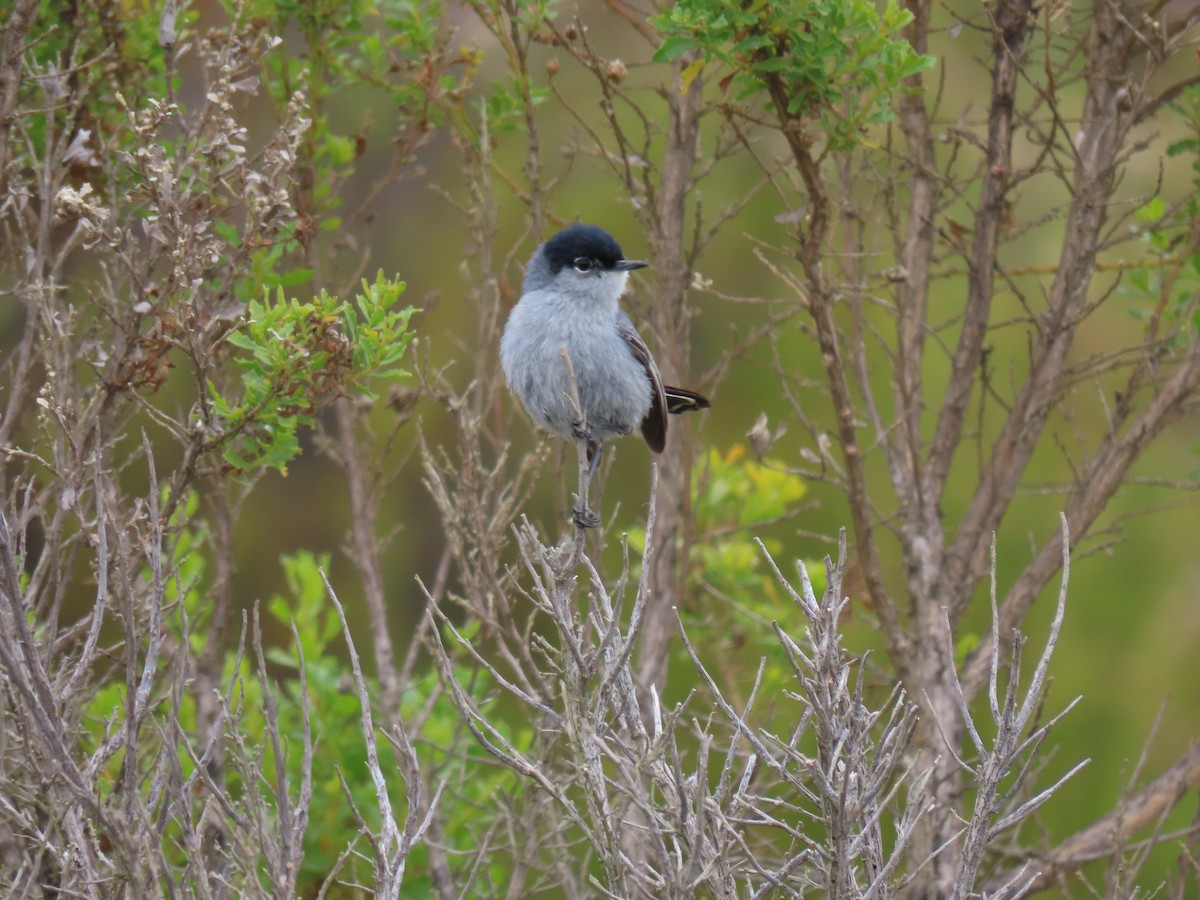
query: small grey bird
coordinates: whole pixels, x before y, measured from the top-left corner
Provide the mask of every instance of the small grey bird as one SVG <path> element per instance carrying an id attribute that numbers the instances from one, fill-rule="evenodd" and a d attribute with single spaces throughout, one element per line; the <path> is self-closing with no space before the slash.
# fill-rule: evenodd
<path id="1" fill-rule="evenodd" d="M 664 385 L 653 357 L 619 303 L 631 271 L 649 264 L 625 259 L 617 242 L 604 229 L 575 223 L 538 247 L 526 267 L 522 296 L 509 316 L 500 344 L 501 365 L 509 387 L 525 407 L 535 424 L 563 438 L 585 438 L 588 447 L 589 479 L 596 470 L 605 440 L 629 434 L 639 425 L 647 445 L 657 454 L 665 448 L 668 414 L 708 408 L 711 403 L 698 393 Z M 565 348 L 571 362 L 584 419 L 581 423 L 571 404 L 567 371 L 561 354 Z M 587 528 L 600 520 L 587 510 L 574 510 L 575 523 Z"/>

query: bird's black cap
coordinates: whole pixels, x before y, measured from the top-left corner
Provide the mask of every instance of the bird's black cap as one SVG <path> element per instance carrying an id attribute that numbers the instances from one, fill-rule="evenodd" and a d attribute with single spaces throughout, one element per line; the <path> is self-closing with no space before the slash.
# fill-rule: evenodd
<path id="1" fill-rule="evenodd" d="M 573 265 L 575 260 L 582 257 L 594 261 L 607 270 L 618 268 L 618 264 L 625 262 L 621 249 L 613 237 L 607 232 L 599 227 L 581 224 L 574 224 L 550 238 L 545 244 L 543 252 L 549 264 L 552 274 L 556 274 L 565 267 Z"/>

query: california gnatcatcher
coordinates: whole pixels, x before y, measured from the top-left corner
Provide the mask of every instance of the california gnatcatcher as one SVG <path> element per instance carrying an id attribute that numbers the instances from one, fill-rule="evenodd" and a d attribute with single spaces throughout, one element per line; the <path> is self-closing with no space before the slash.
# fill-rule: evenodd
<path id="1" fill-rule="evenodd" d="M 646 267 L 648 263 L 625 259 L 617 242 L 604 229 L 575 223 L 537 248 L 526 267 L 522 296 L 510 314 L 500 344 L 500 358 L 506 382 L 537 425 L 561 437 L 586 439 L 590 479 L 597 468 L 605 440 L 629 434 L 639 425 L 648 446 L 657 454 L 664 450 L 669 414 L 708 408 L 711 403 L 698 393 L 664 385 L 653 357 L 619 303 L 631 270 Z M 563 350 L 569 358 L 576 383 L 582 422 L 572 402 Z M 598 524 L 598 518 L 588 510 L 573 510 L 576 523 L 584 528 Z"/>

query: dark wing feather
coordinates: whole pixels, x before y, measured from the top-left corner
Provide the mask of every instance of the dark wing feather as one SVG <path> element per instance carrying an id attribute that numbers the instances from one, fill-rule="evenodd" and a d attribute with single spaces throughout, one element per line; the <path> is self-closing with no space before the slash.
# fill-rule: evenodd
<path id="1" fill-rule="evenodd" d="M 651 395 L 651 405 L 641 424 L 641 431 L 648 446 L 656 453 L 661 453 L 665 447 L 667 427 L 667 400 L 661 377 L 650 351 L 627 316 L 622 312 L 618 317 L 617 323 L 619 332 L 645 370 Z"/>

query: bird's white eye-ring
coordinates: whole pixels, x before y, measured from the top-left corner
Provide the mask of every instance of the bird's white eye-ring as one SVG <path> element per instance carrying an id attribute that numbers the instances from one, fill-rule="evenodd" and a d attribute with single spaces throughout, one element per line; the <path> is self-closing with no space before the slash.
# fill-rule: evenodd
<path id="1" fill-rule="evenodd" d="M 588 273 L 594 266 L 593 260 L 585 257 L 578 257 L 573 262 L 574 268 L 581 273 Z"/>

